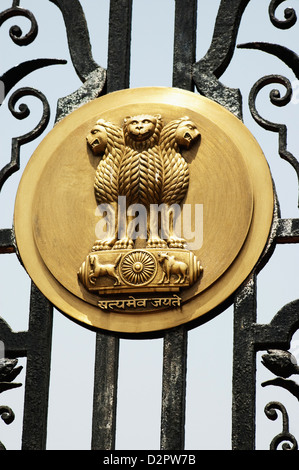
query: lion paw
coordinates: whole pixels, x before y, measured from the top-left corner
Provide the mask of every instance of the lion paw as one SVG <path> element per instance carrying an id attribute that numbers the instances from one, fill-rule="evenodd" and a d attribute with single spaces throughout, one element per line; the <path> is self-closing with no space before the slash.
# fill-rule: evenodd
<path id="1" fill-rule="evenodd" d="M 112 249 L 114 245 L 116 240 L 115 238 L 110 238 L 112 239 L 102 240 L 97 240 L 93 246 L 91 251 L 93 252 L 97 251 L 110 250 Z"/>
<path id="2" fill-rule="evenodd" d="M 134 245 L 133 240 L 129 238 L 124 238 L 119 240 L 114 244 L 113 249 L 133 249 Z"/>
<path id="3" fill-rule="evenodd" d="M 169 248 L 176 248 L 185 249 L 187 245 L 187 243 L 185 239 L 175 237 L 171 237 L 167 240 L 167 244 Z"/>
<path id="4" fill-rule="evenodd" d="M 167 244 L 166 241 L 157 237 L 155 238 L 151 238 L 147 240 L 146 247 L 149 248 L 160 248 L 165 249 L 167 248 Z"/>

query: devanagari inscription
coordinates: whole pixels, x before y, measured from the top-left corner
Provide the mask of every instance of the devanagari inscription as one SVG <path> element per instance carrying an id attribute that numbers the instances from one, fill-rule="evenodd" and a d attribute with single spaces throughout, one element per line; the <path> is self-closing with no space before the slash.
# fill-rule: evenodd
<path id="1" fill-rule="evenodd" d="M 171 297 L 151 298 L 147 298 L 137 299 L 133 296 L 129 296 L 128 299 L 116 300 L 102 300 L 98 301 L 98 307 L 104 310 L 108 310 L 121 309 L 121 310 L 133 308 L 133 309 L 140 308 L 145 308 L 149 306 L 154 308 L 165 307 L 181 307 L 181 298 L 175 294 Z"/>

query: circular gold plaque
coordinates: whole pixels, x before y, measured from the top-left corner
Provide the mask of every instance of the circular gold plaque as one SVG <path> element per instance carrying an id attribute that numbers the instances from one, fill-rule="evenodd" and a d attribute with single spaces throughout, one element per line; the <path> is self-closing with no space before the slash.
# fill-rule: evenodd
<path id="1" fill-rule="evenodd" d="M 14 224 L 18 249 L 26 270 L 40 290 L 58 309 L 85 324 L 111 331 L 136 333 L 161 330 L 189 322 L 209 312 L 222 303 L 238 288 L 254 268 L 267 242 L 273 215 L 273 193 L 272 180 L 266 160 L 257 142 L 240 120 L 219 105 L 196 94 L 173 88 L 138 88 L 112 93 L 83 106 L 56 125 L 39 146 L 31 158 L 23 174 L 16 198 Z M 117 231 L 124 210 L 128 217 L 128 207 L 149 212 L 153 208 L 175 207 L 180 233 L 152 234 L 151 217 L 147 217 L 144 238 L 117 235 L 113 241 L 98 240 L 99 208 L 108 203 L 113 213 Z M 119 197 L 126 198 L 126 205 L 121 207 Z"/>

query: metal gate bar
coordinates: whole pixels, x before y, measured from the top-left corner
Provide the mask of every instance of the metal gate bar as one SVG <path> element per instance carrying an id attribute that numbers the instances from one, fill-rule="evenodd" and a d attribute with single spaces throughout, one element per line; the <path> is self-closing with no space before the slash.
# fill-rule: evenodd
<path id="1" fill-rule="evenodd" d="M 256 446 L 255 438 L 256 406 L 256 352 L 271 349 L 278 349 L 286 351 L 290 348 L 290 344 L 293 334 L 299 327 L 299 299 L 286 305 L 274 315 L 270 324 L 257 324 L 257 307 L 256 303 L 257 293 L 257 273 L 254 273 L 251 278 L 239 291 L 236 295 L 234 305 L 234 339 L 233 372 L 232 421 L 232 450 L 254 450 Z M 271 254 L 275 248 L 276 244 L 293 243 L 298 243 L 299 239 L 298 227 L 299 219 L 274 219 L 273 239 L 270 245 Z"/>
<path id="2" fill-rule="evenodd" d="M 51 353 L 53 308 L 50 303 L 36 287 L 32 282 L 30 304 L 29 328 L 27 335 L 27 359 L 24 406 L 22 443 L 22 450 L 37 450 L 46 448 L 48 405 Z"/>
<path id="3" fill-rule="evenodd" d="M 22 444 L 22 450 L 36 450 L 45 449 L 46 445 L 47 431 L 48 400 L 50 373 L 50 365 L 52 338 L 52 322 L 53 308 L 51 304 L 41 293 L 32 282 L 31 285 L 30 300 L 29 323 L 28 331 L 22 332 L 13 332 L 7 324 L 2 320 L 0 322 L 0 336 L 5 345 L 5 357 L 11 359 L 19 357 L 27 357 L 23 423 Z M 2 252 L 10 253 L 14 253 L 14 245 L 6 240 L 4 244 L 0 243 Z M 10 234 L 11 230 L 3 230 L 2 233 Z"/>
<path id="4" fill-rule="evenodd" d="M 22 450 L 36 450 L 45 449 L 46 445 L 47 431 L 48 402 L 50 373 L 50 366 L 52 339 L 52 327 L 53 309 L 52 305 L 35 286 L 31 281 L 29 320 L 28 331 L 22 332 L 13 332 L 7 323 L 0 318 L 0 337 L 5 345 L 5 357 L 11 359 L 21 357 L 27 357 L 23 422 L 22 443 Z M 13 229 L 2 229 L 0 232 L 0 254 L 15 254 L 16 250 Z"/>
<path id="5" fill-rule="evenodd" d="M 162 404 L 161 415 L 161 434 L 160 441 L 162 450 L 179 450 L 184 449 L 185 425 L 185 407 L 186 385 L 187 349 L 188 332 L 184 325 L 174 330 L 167 332 L 164 337 L 163 360 Z"/>

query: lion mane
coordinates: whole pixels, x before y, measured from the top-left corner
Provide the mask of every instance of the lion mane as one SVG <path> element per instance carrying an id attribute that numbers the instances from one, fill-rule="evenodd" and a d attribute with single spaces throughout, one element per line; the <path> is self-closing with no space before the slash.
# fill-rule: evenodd
<path id="1" fill-rule="evenodd" d="M 119 171 L 120 163 L 124 149 L 124 142 L 122 129 L 110 122 L 100 119 L 96 124 L 103 127 L 105 129 L 107 137 L 107 143 L 104 154 L 97 167 L 94 184 L 95 195 L 98 203 L 109 203 L 117 201 L 119 193 Z"/>
<path id="2" fill-rule="evenodd" d="M 178 126 L 183 122 L 189 119 L 188 117 L 185 117 L 169 122 L 163 129 L 161 133 L 160 142 L 164 174 L 163 181 L 163 188 L 161 202 L 169 205 L 174 204 L 180 204 L 187 192 L 189 184 L 189 174 L 188 165 L 181 153 L 175 137 Z"/>
<path id="3" fill-rule="evenodd" d="M 140 203 L 146 205 L 153 203 L 158 203 L 161 196 L 163 177 L 163 172 L 162 161 L 159 144 L 160 133 L 163 125 L 162 120 L 160 115 L 155 115 L 156 125 L 154 132 L 149 138 L 141 142 L 137 142 L 132 139 L 128 132 L 125 119 L 124 126 L 125 152 L 120 169 L 120 179 L 119 186 L 120 194 L 126 196 L 128 203 Z"/>

